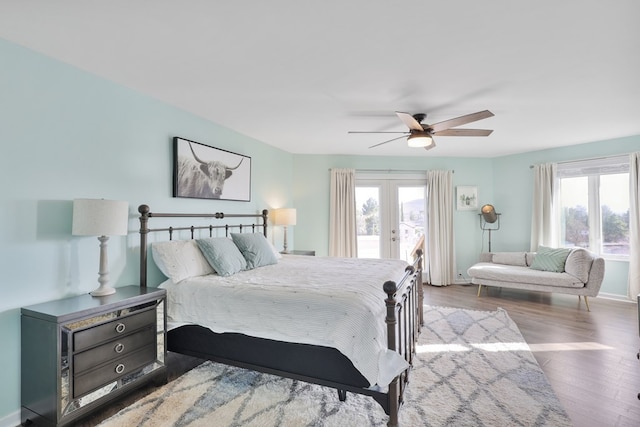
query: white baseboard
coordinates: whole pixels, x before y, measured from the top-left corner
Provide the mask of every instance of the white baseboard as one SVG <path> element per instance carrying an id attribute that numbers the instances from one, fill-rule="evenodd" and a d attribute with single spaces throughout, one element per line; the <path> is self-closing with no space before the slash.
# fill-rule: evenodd
<path id="1" fill-rule="evenodd" d="M 623 295 L 604 293 L 600 292 L 597 297 L 598 298 L 610 299 L 613 300 L 627 302 L 632 303 L 636 303 L 638 302 L 634 299 L 630 299 L 626 296 L 621 296 Z"/>
<path id="2" fill-rule="evenodd" d="M 18 410 L 2 418 L 0 418 L 0 427 L 11 427 L 20 426 L 21 424 L 21 417 L 20 410 Z"/>

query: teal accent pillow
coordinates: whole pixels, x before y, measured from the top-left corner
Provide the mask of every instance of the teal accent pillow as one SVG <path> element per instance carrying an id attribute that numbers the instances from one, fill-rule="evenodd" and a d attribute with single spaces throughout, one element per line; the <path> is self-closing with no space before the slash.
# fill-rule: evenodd
<path id="1" fill-rule="evenodd" d="M 263 234 L 257 233 L 231 233 L 231 238 L 244 257 L 247 263 L 247 269 L 251 269 L 259 267 L 278 263 L 278 260 L 270 244 Z"/>
<path id="2" fill-rule="evenodd" d="M 530 268 L 537 270 L 555 272 L 565 272 L 565 262 L 571 250 L 570 248 L 548 248 L 540 245 Z"/>
<path id="3" fill-rule="evenodd" d="M 225 237 L 196 239 L 197 244 L 206 259 L 219 276 L 230 276 L 238 272 L 246 269 L 247 264 L 245 259 L 232 240 Z"/>

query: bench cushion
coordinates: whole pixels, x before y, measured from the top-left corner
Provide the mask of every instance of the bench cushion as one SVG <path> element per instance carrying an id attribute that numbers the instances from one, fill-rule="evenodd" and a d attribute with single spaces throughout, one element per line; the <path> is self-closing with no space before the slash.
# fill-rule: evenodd
<path id="1" fill-rule="evenodd" d="M 474 265 L 468 269 L 468 275 L 476 279 L 481 279 L 501 282 L 524 283 L 535 285 L 542 285 L 560 287 L 581 288 L 586 284 L 572 274 L 534 270 L 528 267 L 509 265 L 510 266 L 484 262 L 481 262 Z"/>

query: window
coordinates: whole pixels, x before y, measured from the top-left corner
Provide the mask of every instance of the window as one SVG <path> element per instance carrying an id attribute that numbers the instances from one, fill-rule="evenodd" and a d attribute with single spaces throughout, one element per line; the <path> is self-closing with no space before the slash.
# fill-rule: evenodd
<path id="1" fill-rule="evenodd" d="M 608 158 L 562 163 L 557 168 L 558 189 L 559 246 L 574 246 L 583 247 L 609 258 L 625 258 L 629 256 L 629 160 L 626 155 Z"/>
<path id="2" fill-rule="evenodd" d="M 425 229 L 425 197 L 426 187 L 424 176 L 413 174 L 358 174 L 356 182 L 356 218 L 358 231 L 357 240 L 359 258 L 392 258 L 403 259 L 409 262 L 413 261 L 412 252 L 422 242 Z"/>

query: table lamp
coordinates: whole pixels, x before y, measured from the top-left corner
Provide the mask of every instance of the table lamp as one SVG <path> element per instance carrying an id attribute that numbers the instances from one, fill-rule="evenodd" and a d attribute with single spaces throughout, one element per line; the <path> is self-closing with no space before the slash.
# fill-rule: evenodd
<path id="1" fill-rule="evenodd" d="M 281 208 L 274 211 L 274 225 L 280 225 L 284 227 L 284 252 L 287 253 L 287 226 L 296 225 L 296 216 L 297 216 L 295 208 Z"/>
<path id="2" fill-rule="evenodd" d="M 100 199 L 74 199 L 73 204 L 73 215 L 72 234 L 78 236 L 97 236 L 100 243 L 99 287 L 91 292 L 91 296 L 104 296 L 113 294 L 117 291 L 109 285 L 109 279 L 107 249 L 107 243 L 109 236 L 124 235 L 128 234 L 128 203 L 124 201 L 119 201 Z"/>

